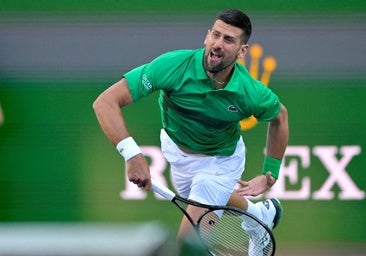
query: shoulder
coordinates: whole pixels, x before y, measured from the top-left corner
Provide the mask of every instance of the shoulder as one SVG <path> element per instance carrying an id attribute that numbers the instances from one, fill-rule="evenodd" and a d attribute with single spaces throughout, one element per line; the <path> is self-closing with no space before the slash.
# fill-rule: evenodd
<path id="1" fill-rule="evenodd" d="M 254 78 L 253 77 L 249 72 L 246 67 L 239 63 L 235 63 L 235 78 L 238 83 L 240 88 L 245 92 L 249 93 L 253 96 L 253 93 L 260 93 L 264 90 L 266 91 L 268 88 L 262 83 L 258 80 Z"/>
<path id="2" fill-rule="evenodd" d="M 269 88 L 260 81 L 252 77 L 248 70 L 241 64 L 237 63 L 236 68 L 235 77 L 238 84 L 238 89 L 242 94 L 243 99 L 246 103 L 246 105 L 252 105 L 252 107 L 265 105 L 271 103 L 267 103 L 278 100 L 278 96 Z"/>

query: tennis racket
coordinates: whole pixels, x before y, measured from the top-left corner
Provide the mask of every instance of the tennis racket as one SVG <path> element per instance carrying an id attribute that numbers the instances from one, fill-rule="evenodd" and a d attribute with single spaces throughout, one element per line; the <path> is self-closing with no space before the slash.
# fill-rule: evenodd
<path id="1" fill-rule="evenodd" d="M 273 256 L 275 252 L 276 246 L 274 237 L 270 229 L 261 221 L 254 216 L 240 209 L 228 206 L 216 206 L 203 204 L 181 197 L 166 187 L 152 180 L 152 189 L 166 199 L 172 202 L 180 209 L 190 222 L 210 254 L 214 256 L 241 256 L 245 255 L 252 256 Z M 188 205 L 191 205 L 205 209 L 203 213 L 196 223 L 184 208 Z"/>

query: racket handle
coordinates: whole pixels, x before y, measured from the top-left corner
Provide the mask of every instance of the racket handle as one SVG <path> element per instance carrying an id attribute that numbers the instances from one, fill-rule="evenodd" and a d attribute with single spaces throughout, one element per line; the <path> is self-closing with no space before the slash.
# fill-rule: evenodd
<path id="1" fill-rule="evenodd" d="M 159 194 L 168 200 L 171 201 L 174 199 L 175 195 L 175 193 L 166 187 L 158 183 L 157 183 L 153 180 L 151 180 L 152 184 L 152 187 L 153 191 Z"/>

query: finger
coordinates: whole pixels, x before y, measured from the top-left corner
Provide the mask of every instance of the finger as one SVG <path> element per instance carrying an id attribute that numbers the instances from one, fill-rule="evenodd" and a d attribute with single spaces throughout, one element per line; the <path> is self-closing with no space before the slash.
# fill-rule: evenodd
<path id="1" fill-rule="evenodd" d="M 269 170 L 266 174 L 266 176 L 267 180 L 270 179 L 271 176 L 272 178 L 271 173 Z"/>
<path id="2" fill-rule="evenodd" d="M 251 190 L 249 189 L 251 188 L 246 187 L 242 187 L 244 188 L 238 188 L 236 191 L 239 193 L 246 193 Z"/>
<path id="3" fill-rule="evenodd" d="M 139 187 L 142 188 L 146 186 L 147 182 L 146 178 L 145 180 L 140 180 L 139 178 L 139 181 L 135 184 Z"/>
<path id="4" fill-rule="evenodd" d="M 244 188 L 240 188 L 236 190 L 239 195 L 244 196 L 252 194 L 253 192 L 250 188 L 246 187 Z"/>
<path id="5" fill-rule="evenodd" d="M 145 184 L 144 187 L 145 190 L 151 190 L 152 188 L 152 186 L 151 179 L 147 179 Z"/>
<path id="6" fill-rule="evenodd" d="M 129 181 L 135 184 L 140 188 L 143 188 L 147 190 L 151 190 L 152 186 L 151 184 L 151 180 L 150 178 L 142 180 L 138 178 L 134 178 L 136 179 L 130 179 Z"/>
<path id="7" fill-rule="evenodd" d="M 135 184 L 137 184 L 139 181 L 139 179 L 137 178 L 129 178 L 129 181 Z"/>
<path id="8" fill-rule="evenodd" d="M 239 180 L 238 179 L 237 183 L 243 186 L 247 186 L 248 184 L 248 182 L 247 181 Z"/>
<path id="9" fill-rule="evenodd" d="M 249 190 L 245 191 L 240 191 L 236 192 L 239 194 L 237 195 L 244 196 L 253 196 L 255 193 L 253 191 Z"/>
<path id="10" fill-rule="evenodd" d="M 276 181 L 276 180 L 273 176 L 272 178 L 271 172 L 267 172 L 266 175 L 267 185 L 272 186 Z"/>
<path id="11" fill-rule="evenodd" d="M 138 186 L 138 187 L 142 187 L 144 185 L 144 181 L 139 178 L 135 177 L 137 178 L 130 178 L 129 181 L 134 184 Z"/>

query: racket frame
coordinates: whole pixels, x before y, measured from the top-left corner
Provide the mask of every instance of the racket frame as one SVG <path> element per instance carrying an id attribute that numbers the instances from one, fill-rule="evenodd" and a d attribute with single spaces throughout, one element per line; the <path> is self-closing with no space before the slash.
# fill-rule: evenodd
<path id="1" fill-rule="evenodd" d="M 265 224 L 255 216 L 239 208 L 230 206 L 224 206 L 204 204 L 182 197 L 178 195 L 168 188 L 152 180 L 152 190 L 171 202 L 177 206 L 189 221 L 193 227 L 198 236 L 202 239 L 200 235 L 199 228 L 200 223 L 204 216 L 210 212 L 221 210 L 227 210 L 235 212 L 239 214 L 245 215 L 252 219 L 264 228 L 268 233 L 271 239 L 272 245 L 273 250 L 271 256 L 275 255 L 276 247 L 276 242 L 272 230 Z M 179 203 L 184 203 L 184 204 L 206 209 L 200 216 L 196 223 L 188 213 L 184 207 Z"/>

